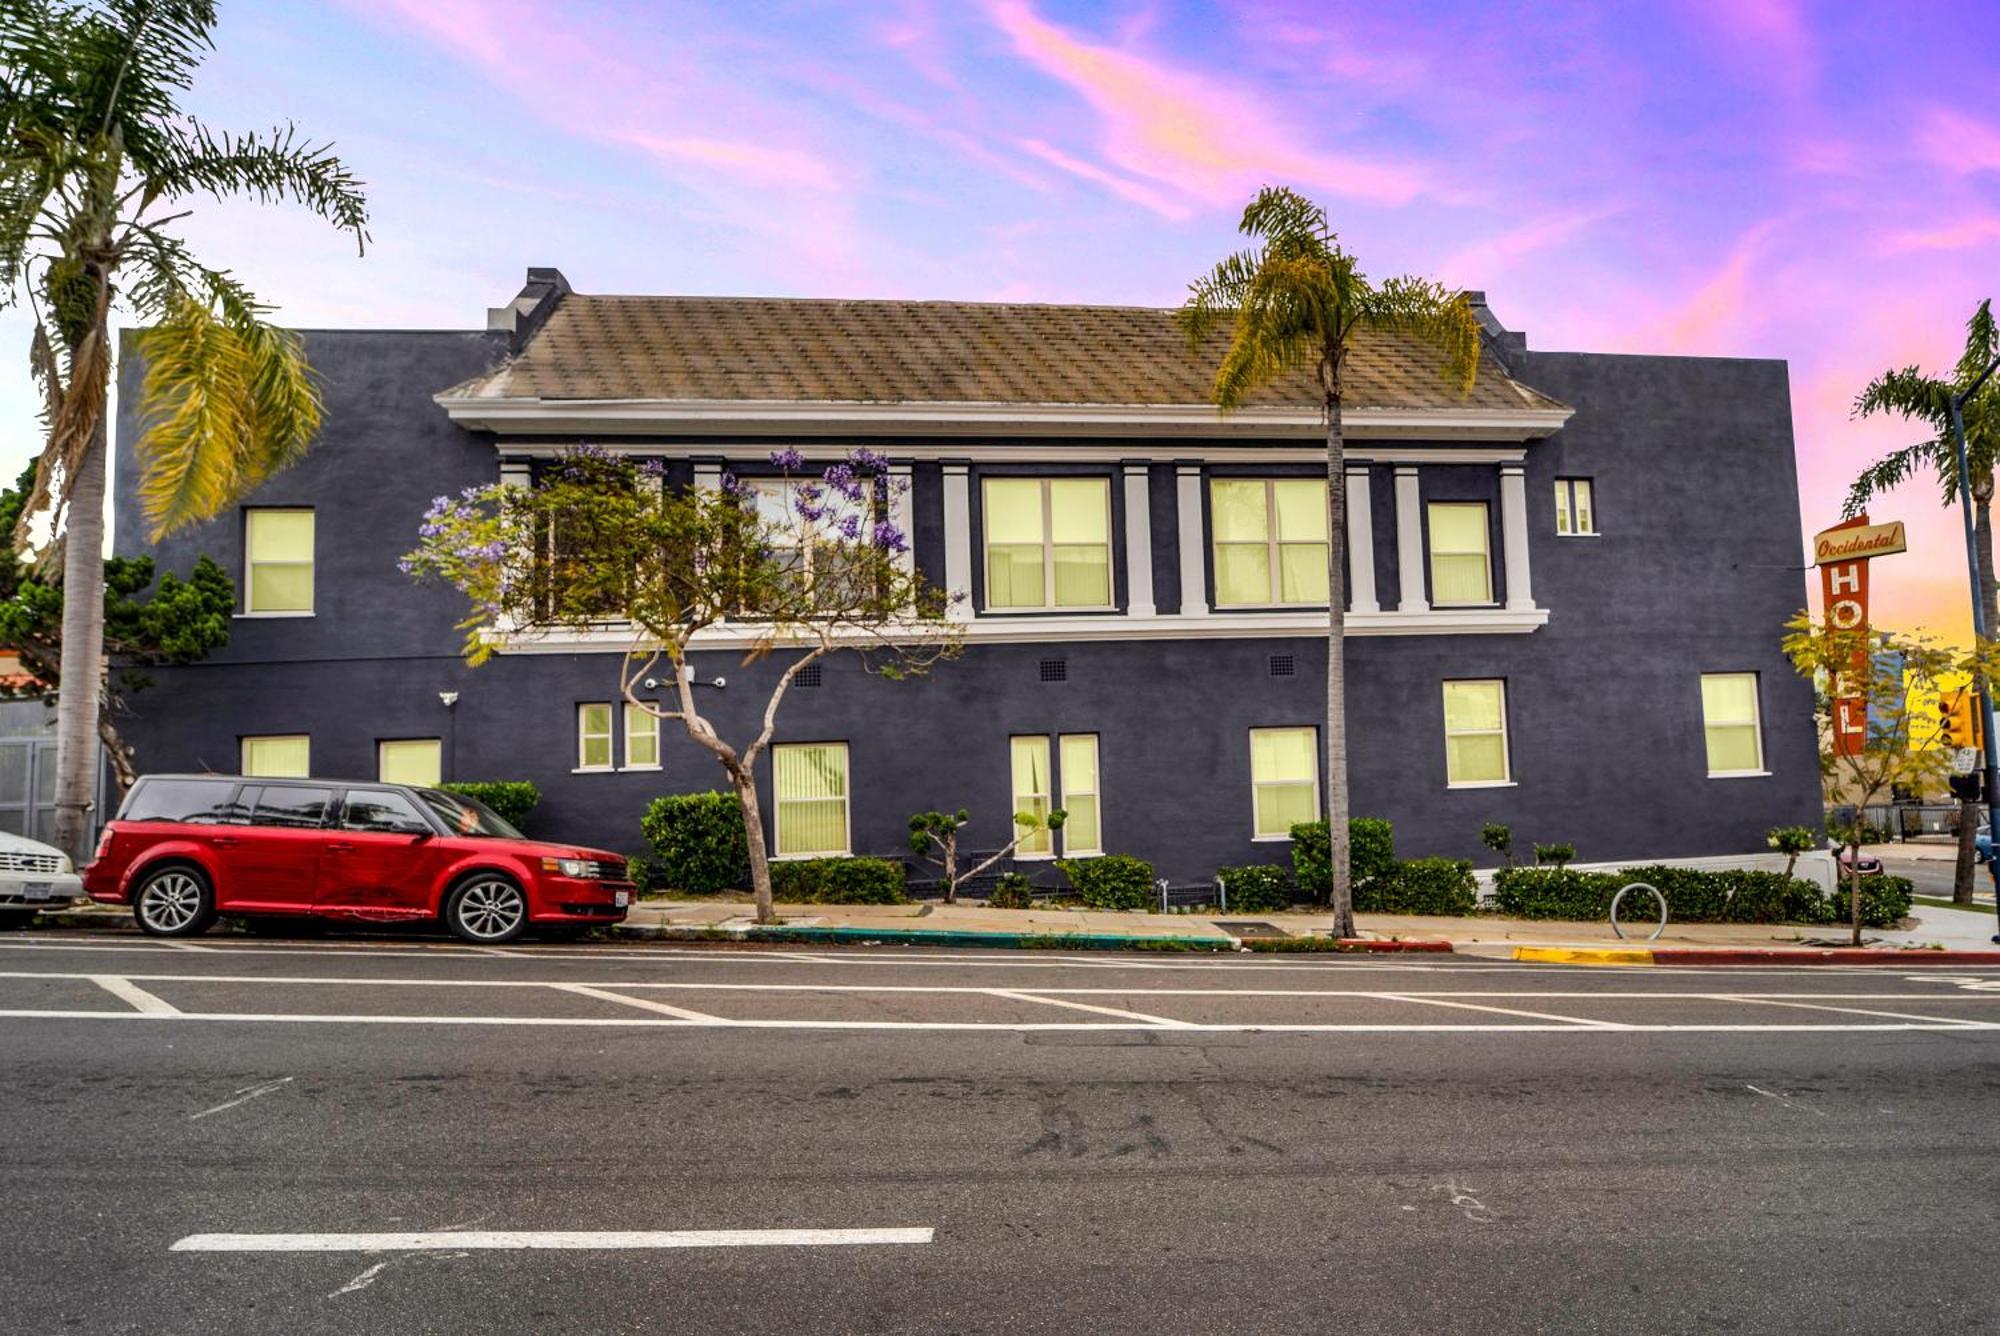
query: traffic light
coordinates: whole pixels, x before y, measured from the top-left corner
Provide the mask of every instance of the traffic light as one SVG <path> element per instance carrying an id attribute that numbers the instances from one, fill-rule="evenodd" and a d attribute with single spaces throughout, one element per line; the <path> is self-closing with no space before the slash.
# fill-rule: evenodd
<path id="1" fill-rule="evenodd" d="M 1968 687 L 1951 693 L 1941 693 L 1939 699 L 1940 735 L 1947 748 L 1978 748 L 1981 744 L 1979 701 L 1977 694 Z"/>

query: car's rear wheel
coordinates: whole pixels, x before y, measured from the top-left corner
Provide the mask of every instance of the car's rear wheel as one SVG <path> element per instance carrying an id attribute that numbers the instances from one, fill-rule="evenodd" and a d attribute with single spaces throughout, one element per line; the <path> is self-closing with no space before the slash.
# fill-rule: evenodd
<path id="1" fill-rule="evenodd" d="M 9 908 L 11 909 L 0 909 L 0 931 L 8 931 L 26 928 L 32 923 L 38 911 L 33 909 Z"/>
<path id="2" fill-rule="evenodd" d="M 177 864 L 151 871 L 143 877 L 133 897 L 134 917 L 140 929 L 150 935 L 165 937 L 195 936 L 207 931 L 216 918 L 213 890 L 205 876 L 196 868 Z"/>
<path id="3" fill-rule="evenodd" d="M 445 917 L 447 925 L 454 934 L 467 941 L 489 945 L 510 941 L 520 936 L 528 926 L 528 904 L 525 892 L 510 878 L 494 872 L 473 875 L 455 888 L 447 902 Z"/>

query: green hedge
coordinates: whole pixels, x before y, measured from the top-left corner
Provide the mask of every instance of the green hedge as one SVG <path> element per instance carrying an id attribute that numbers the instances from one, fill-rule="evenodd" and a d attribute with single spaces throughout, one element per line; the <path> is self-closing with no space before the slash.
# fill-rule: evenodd
<path id="1" fill-rule="evenodd" d="M 1153 906 L 1158 898 L 1152 864 L 1129 855 L 1107 855 L 1082 860 L 1058 859 L 1058 866 L 1084 903 L 1092 908 L 1116 910 L 1143 910 Z"/>
<path id="2" fill-rule="evenodd" d="M 468 781 L 439 784 L 440 789 L 468 797 L 484 804 L 517 829 L 524 829 L 529 814 L 538 805 L 541 796 L 536 785 L 527 781 Z"/>
<path id="3" fill-rule="evenodd" d="M 894 904 L 906 902 L 904 864 L 873 857 L 830 857 L 825 858 L 771 862 L 770 869 L 774 900 L 834 904 Z"/>
<path id="4" fill-rule="evenodd" d="M 1228 912 L 1265 912 L 1282 911 L 1290 908 L 1292 891 L 1291 876 L 1282 866 L 1271 864 L 1219 868 L 1217 874 L 1225 887 Z"/>
<path id="5" fill-rule="evenodd" d="M 1849 922 L 1846 884 L 1830 899 L 1815 883 L 1770 871 L 1735 869 L 1707 870 L 1653 864 L 1609 872 L 1585 872 L 1567 868 L 1525 867 L 1502 869 L 1495 877 L 1494 907 L 1502 914 L 1521 918 L 1596 921 L 1608 918 L 1611 902 L 1622 886 L 1643 881 L 1657 888 L 1667 900 L 1670 922 L 1691 923 L 1711 922 L 1837 924 Z M 1908 913 L 1912 885 L 1904 877 L 1869 877 L 1862 884 L 1864 926 L 1889 927 Z M 1640 894 L 1626 901 L 1633 920 L 1644 921 L 1656 911 L 1651 897 Z"/>
<path id="6" fill-rule="evenodd" d="M 749 884 L 747 848 L 740 801 L 733 793 L 711 792 L 668 795 L 653 799 L 642 816 L 641 829 L 653 853 L 647 861 L 650 888 L 704 894 L 740 888 Z"/>
<path id="7" fill-rule="evenodd" d="M 1384 874 L 1395 865 L 1393 824 L 1384 818 L 1356 817 L 1349 820 L 1349 854 L 1351 882 L 1356 885 Z M 1330 894 L 1331 868 L 1327 822 L 1296 823 L 1291 829 L 1293 863 L 1297 884 L 1316 901 L 1325 901 Z"/>
<path id="8" fill-rule="evenodd" d="M 1414 914 L 1464 915 L 1473 913 L 1477 906 L 1476 881 L 1470 861 L 1438 857 L 1394 862 L 1388 869 L 1354 885 L 1354 906 L 1357 911 Z"/>
<path id="9" fill-rule="evenodd" d="M 1027 909 L 1033 906 L 1033 892 L 1027 876 L 1018 872 L 1008 872 L 1000 875 L 987 900 L 988 906 L 994 908 Z"/>

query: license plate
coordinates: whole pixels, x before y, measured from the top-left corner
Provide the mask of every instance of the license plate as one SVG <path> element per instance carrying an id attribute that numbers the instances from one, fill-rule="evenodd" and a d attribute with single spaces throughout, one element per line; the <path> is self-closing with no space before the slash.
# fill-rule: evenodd
<path id="1" fill-rule="evenodd" d="M 45 901 L 54 899 L 56 895 L 56 889 L 52 883 L 31 883 L 24 883 L 23 889 L 25 899 L 32 901 Z"/>
<path id="2" fill-rule="evenodd" d="M 624 891 L 614 892 L 614 908 L 626 908 L 629 904 L 629 893 Z"/>

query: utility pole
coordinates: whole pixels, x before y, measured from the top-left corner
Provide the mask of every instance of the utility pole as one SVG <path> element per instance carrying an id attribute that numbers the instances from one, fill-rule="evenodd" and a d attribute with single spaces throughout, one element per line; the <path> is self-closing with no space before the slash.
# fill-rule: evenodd
<path id="1" fill-rule="evenodd" d="M 1996 359 L 1969 385 L 1953 395 L 1950 404 L 1959 497 L 1961 505 L 1972 596 L 1972 619 L 1976 648 L 1984 645 L 1993 630 L 1986 625 L 1985 602 L 1973 514 L 1962 407 L 2000 367 L 2000 359 Z M 1984 752 L 1983 794 L 1987 811 L 1989 840 L 2000 838 L 2000 793 L 2000 738 L 1995 737 L 1995 712 L 1993 686 L 1984 672 L 1975 675 L 1982 715 Z M 1996 890 L 1996 928 L 2000 928 L 2000 890 Z M 1995 932 L 1992 941 L 2000 944 L 2000 931 Z"/>

